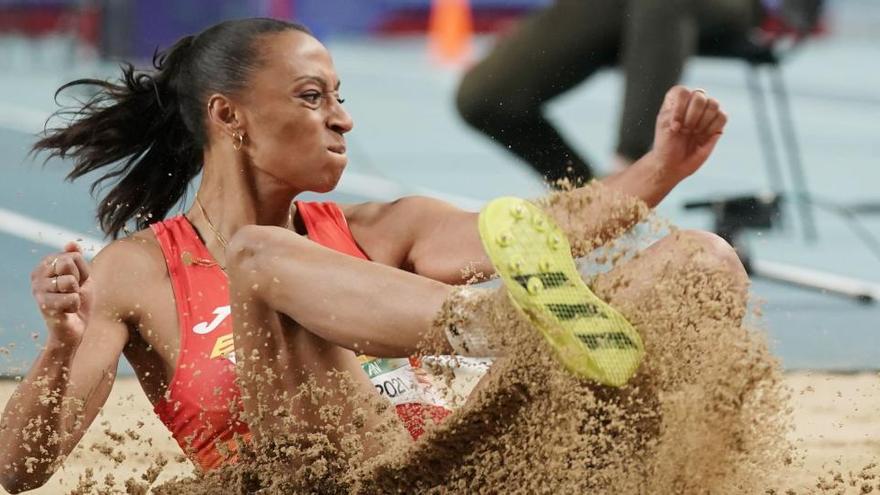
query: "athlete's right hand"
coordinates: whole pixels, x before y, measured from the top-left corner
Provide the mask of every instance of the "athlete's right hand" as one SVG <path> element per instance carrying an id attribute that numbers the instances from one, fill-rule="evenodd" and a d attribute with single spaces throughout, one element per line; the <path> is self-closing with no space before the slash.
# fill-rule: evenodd
<path id="1" fill-rule="evenodd" d="M 32 293 L 39 307 L 49 332 L 49 339 L 58 343 L 76 346 L 80 343 L 85 328 L 92 299 L 91 284 L 89 280 L 89 266 L 82 254 L 81 249 L 77 243 L 71 242 L 64 246 L 64 252 L 45 257 L 32 272 L 31 279 Z"/>

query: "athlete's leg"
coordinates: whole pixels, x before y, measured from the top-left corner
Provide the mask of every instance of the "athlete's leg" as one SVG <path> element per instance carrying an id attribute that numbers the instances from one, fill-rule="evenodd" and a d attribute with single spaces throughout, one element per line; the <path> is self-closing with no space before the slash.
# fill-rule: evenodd
<path id="1" fill-rule="evenodd" d="M 338 430 L 347 425 L 358 424 L 364 453 L 370 455 L 389 443 L 388 438 L 362 434 L 377 431 L 384 423 L 390 430 L 385 432 L 386 436 L 409 436 L 403 428 L 387 420 L 370 400 L 378 398 L 372 385 L 352 351 L 326 341 L 252 296 L 239 282 L 244 278 L 233 272 L 231 278 L 234 334 L 238 365 L 237 373 L 246 420 L 258 442 L 297 443 L 291 438 L 318 432 L 340 445 L 343 436 L 355 437 L 350 430 Z M 355 417 L 363 418 L 359 424 Z"/>
<path id="2" fill-rule="evenodd" d="M 264 418 L 260 426 L 285 432 L 284 415 L 266 415 L 279 407 L 290 408 L 291 402 L 278 391 L 296 391 L 312 374 L 322 380 L 328 370 L 349 371 L 358 390 L 372 390 L 352 350 L 383 356 L 403 356 L 416 353 L 438 313 L 454 291 L 452 287 L 393 268 L 342 255 L 311 242 L 288 230 L 269 227 L 247 227 L 235 235 L 228 254 L 237 351 L 243 359 L 241 376 L 246 413 Z M 678 276 L 677 266 L 719 273 L 728 280 L 726 296 L 744 300 L 747 278 L 735 254 L 727 244 L 710 234 L 683 231 L 658 242 L 639 257 L 598 278 L 596 284 L 596 293 L 616 306 L 626 307 L 643 299 L 658 276 Z M 295 414 L 310 425 L 309 417 L 320 418 L 322 403 L 301 399 L 289 414 Z M 447 352 L 453 351 L 444 341 L 434 351 Z M 365 423 L 375 424 L 371 416 Z"/>
<path id="3" fill-rule="evenodd" d="M 293 319 L 311 332 L 330 343 L 374 356 L 389 357 L 405 357 L 416 353 L 439 308 L 452 290 L 451 286 L 395 268 L 345 255 L 319 245 L 289 230 L 277 227 L 247 226 L 237 232 L 227 251 L 235 292 L 231 295 L 243 302 L 250 297 Z"/>
<path id="4" fill-rule="evenodd" d="M 658 395 L 661 391 L 674 392 L 713 368 L 720 366 L 730 374 L 726 380 L 746 380 L 731 389 L 746 393 L 754 386 L 752 373 L 738 371 L 737 366 L 749 366 L 749 358 L 741 353 L 746 338 L 742 320 L 746 312 L 748 277 L 734 250 L 723 240 L 711 233 L 696 231 L 678 231 L 659 241 L 632 259 L 622 263 L 609 272 L 596 277 L 591 285 L 596 294 L 617 309 L 638 329 L 645 346 L 645 359 L 630 388 L 638 399 L 627 402 L 633 407 L 631 428 L 634 438 L 643 439 L 645 449 L 662 433 L 662 412 L 658 407 Z M 737 408 L 743 397 L 723 397 L 729 407 Z M 732 345 L 728 353 L 719 360 L 718 346 Z"/>
<path id="5" fill-rule="evenodd" d="M 734 252 L 724 241 L 710 233 L 693 231 L 680 231 L 659 241 L 636 257 L 619 265 L 592 281 L 594 290 L 628 317 L 641 332 L 645 330 L 646 362 L 653 368 L 641 370 L 630 387 L 621 390 L 607 387 L 591 388 L 598 398 L 606 397 L 623 407 L 638 408 L 625 423 L 633 429 L 626 436 L 642 443 L 630 452 L 637 454 L 650 447 L 661 430 L 656 394 L 665 377 L 689 366 L 682 363 L 663 362 L 656 354 L 673 359 L 698 361 L 692 352 L 675 344 L 687 341 L 670 334 L 687 326 L 701 327 L 720 323 L 725 330 L 737 327 L 743 312 L 747 277 Z M 420 479 L 441 484 L 446 475 L 442 468 L 450 465 L 437 458 L 452 453 L 463 458 L 474 452 L 484 452 L 481 440 L 508 431 L 523 420 L 519 410 L 543 392 L 544 382 L 522 368 L 530 361 L 515 354 L 496 362 L 470 395 L 469 402 L 459 413 L 447 420 L 441 434 L 429 437 L 433 449 L 414 449 L 411 456 L 377 474 L 378 483 L 387 482 L 392 486 L 402 473 L 419 472 Z M 507 300 L 506 294 L 492 293 L 499 303 Z M 698 363 L 691 363 L 691 369 L 700 371 Z M 512 311 L 509 305 L 505 308 L 499 306 L 499 311 Z"/>
<path id="6" fill-rule="evenodd" d="M 693 280 L 694 299 L 680 304 L 697 302 L 705 303 L 707 310 L 699 313 L 699 317 L 726 320 L 736 324 L 744 317 L 749 283 L 748 276 L 736 253 L 728 243 L 716 235 L 708 232 L 692 230 L 681 230 L 672 233 L 609 272 L 597 276 L 591 286 L 601 298 L 626 313 L 637 306 L 641 309 L 650 307 L 651 294 L 662 289 L 663 285 L 677 281 Z M 714 287 L 696 287 L 709 279 L 713 282 Z M 657 307 L 653 309 L 672 314 L 670 307 Z M 714 311 L 710 307 L 719 309 Z"/>
<path id="7" fill-rule="evenodd" d="M 256 436 L 264 440 L 280 439 L 296 430 L 308 432 L 322 427 L 328 411 L 337 408 L 339 417 L 354 418 L 357 401 L 375 393 L 353 350 L 374 356 L 397 357 L 413 355 L 452 288 L 444 284 L 397 269 L 347 256 L 323 247 L 283 228 L 250 226 L 242 229 L 231 240 L 227 253 L 236 351 L 241 360 L 238 371 L 245 412 Z M 382 420 L 373 407 L 363 407 L 359 414 L 363 416 L 365 429 L 372 430 Z M 316 400 L 312 393 L 292 398 L 310 380 L 327 393 Z M 340 392 L 342 381 L 327 374 L 334 371 L 347 372 L 353 390 Z M 387 441 L 363 436 L 370 451 Z M 291 416 L 301 423 L 292 426 Z M 329 431 L 331 439 L 339 434 Z"/>

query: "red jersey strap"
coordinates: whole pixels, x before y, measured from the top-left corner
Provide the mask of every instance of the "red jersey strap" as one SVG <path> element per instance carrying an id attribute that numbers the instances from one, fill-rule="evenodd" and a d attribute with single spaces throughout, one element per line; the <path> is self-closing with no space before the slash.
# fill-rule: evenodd
<path id="1" fill-rule="evenodd" d="M 342 211 L 336 203 L 330 202 L 307 202 L 295 201 L 297 211 L 305 225 L 308 235 L 311 240 L 328 248 L 362 259 L 369 260 L 368 255 L 359 247 L 354 238 Z"/>

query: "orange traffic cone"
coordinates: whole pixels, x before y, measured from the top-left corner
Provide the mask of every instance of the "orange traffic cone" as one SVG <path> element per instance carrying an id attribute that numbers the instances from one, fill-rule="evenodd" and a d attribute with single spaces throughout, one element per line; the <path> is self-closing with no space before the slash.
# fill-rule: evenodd
<path id="1" fill-rule="evenodd" d="M 448 65 L 460 65 L 466 62 L 470 56 L 472 51 L 473 21 L 469 0 L 433 0 L 429 26 L 429 46 L 432 56 L 441 63 Z"/>

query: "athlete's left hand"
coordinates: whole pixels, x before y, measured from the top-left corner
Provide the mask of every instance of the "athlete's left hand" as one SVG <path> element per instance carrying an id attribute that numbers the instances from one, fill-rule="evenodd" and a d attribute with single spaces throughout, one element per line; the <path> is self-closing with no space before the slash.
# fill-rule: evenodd
<path id="1" fill-rule="evenodd" d="M 680 180 L 692 174 L 701 167 L 710 155 L 721 136 L 727 121 L 727 115 L 721 109 L 718 100 L 711 98 L 701 89 L 692 90 L 683 86 L 675 86 L 667 92 L 657 120 L 652 154 L 656 157 L 663 168 L 664 173 L 672 174 Z"/>

